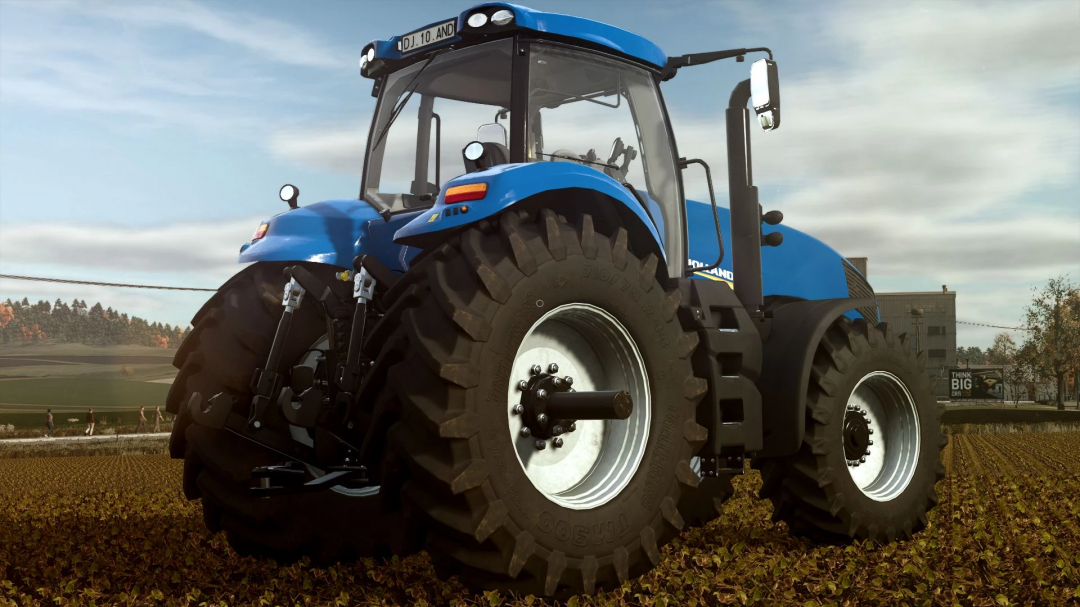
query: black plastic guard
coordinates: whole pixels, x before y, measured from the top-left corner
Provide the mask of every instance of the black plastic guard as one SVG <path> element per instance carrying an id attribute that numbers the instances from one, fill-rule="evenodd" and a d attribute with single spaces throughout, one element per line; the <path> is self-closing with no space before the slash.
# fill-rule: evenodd
<path id="1" fill-rule="evenodd" d="M 761 398 L 755 383 L 759 376 L 762 362 L 761 336 L 756 325 L 726 282 L 692 279 L 678 279 L 681 301 L 678 312 L 682 328 L 696 330 L 700 341 L 691 358 L 694 374 L 708 381 L 709 391 L 699 404 L 697 422 L 709 429 L 709 436 L 700 454 L 739 453 L 759 450 L 762 438 L 762 415 Z"/>
<path id="2" fill-rule="evenodd" d="M 845 312 L 858 308 L 877 307 L 873 299 L 840 298 L 836 299 L 800 301 L 788 303 L 773 309 L 770 329 L 764 345 L 761 373 L 757 382 L 765 415 L 763 449 L 757 453 L 757 457 L 783 457 L 797 452 L 805 434 L 805 413 L 806 393 L 815 351 L 822 337 L 830 325 Z"/>

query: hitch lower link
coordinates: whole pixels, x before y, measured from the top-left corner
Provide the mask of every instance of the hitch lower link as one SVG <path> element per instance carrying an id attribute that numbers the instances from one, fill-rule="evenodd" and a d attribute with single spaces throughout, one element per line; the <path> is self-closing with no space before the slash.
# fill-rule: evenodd
<path id="1" fill-rule="evenodd" d="M 256 497 L 268 497 L 317 492 L 340 486 L 347 488 L 362 488 L 370 485 L 366 467 L 361 465 L 328 466 L 325 470 L 325 474 L 306 482 L 307 473 L 302 465 L 294 460 L 284 464 L 258 467 L 252 471 L 252 477 L 259 480 L 259 486 L 251 488 L 251 494 Z"/>

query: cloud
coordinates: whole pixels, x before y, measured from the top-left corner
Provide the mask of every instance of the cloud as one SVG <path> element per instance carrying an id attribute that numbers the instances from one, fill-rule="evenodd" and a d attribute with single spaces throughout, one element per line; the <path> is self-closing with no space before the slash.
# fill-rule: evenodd
<path id="1" fill-rule="evenodd" d="M 7 274 L 13 266 L 28 266 L 46 264 L 67 267 L 75 275 L 85 271 L 127 273 L 143 273 L 159 276 L 166 281 L 179 274 L 184 276 L 185 281 L 193 278 L 219 275 L 225 268 L 234 267 L 239 244 L 249 240 L 253 228 L 258 225 L 260 218 L 219 222 L 176 224 L 151 227 L 48 223 L 3 224 L 0 228 L 0 258 Z"/>
<path id="2" fill-rule="evenodd" d="M 87 112 L 135 117 L 135 126 L 181 125 L 217 135 L 224 133 L 256 134 L 277 119 L 269 118 L 283 104 L 314 105 L 322 102 L 276 85 L 287 67 L 338 69 L 347 64 L 345 54 L 320 42 L 317 35 L 293 24 L 248 14 L 215 10 L 190 2 L 100 4 L 46 2 L 5 5 L 0 40 L 0 103 L 57 110 L 77 115 Z"/>
<path id="3" fill-rule="evenodd" d="M 1057 2 L 985 5 L 952 2 L 901 6 L 851 4 L 834 7 L 828 19 L 815 16 L 818 68 L 800 73 L 785 72 L 781 56 L 784 125 L 775 133 L 753 132 L 754 175 L 763 207 L 783 210 L 786 224 L 822 239 L 843 254 L 870 258 L 870 280 L 879 291 L 930 290 L 943 283 L 958 291 L 958 318 L 1012 327 L 1030 298 L 1030 287 L 1058 274 L 1080 274 L 1080 209 L 1075 205 L 1080 184 L 1080 116 L 1076 111 L 1076 93 L 1080 88 L 1080 19 L 1076 5 Z M 715 166 L 725 160 L 721 123 L 686 114 L 673 117 L 681 154 L 706 158 Z M 757 22 L 772 36 L 790 35 L 799 25 L 779 17 L 777 23 Z M 960 326 L 961 336 L 987 342 L 999 330 Z M 704 183 L 693 174 L 688 194 L 706 201 Z"/>
<path id="4" fill-rule="evenodd" d="M 132 227 L 111 225 L 34 223 L 0 225 L 0 270 L 3 274 L 125 284 L 170 286 L 215 289 L 243 267 L 236 263 L 239 244 L 249 240 L 253 228 L 261 218 L 253 218 L 210 223 L 173 224 L 147 227 Z M 53 301 L 58 297 L 69 303 L 75 297 L 155 321 L 185 325 L 212 293 L 201 292 L 154 290 L 0 279 L 0 300 L 8 298 Z"/>
<path id="5" fill-rule="evenodd" d="M 327 124 L 288 129 L 273 134 L 270 139 L 268 145 L 272 153 L 277 157 L 299 163 L 308 167 L 349 175 L 359 176 L 362 171 L 368 132 L 368 119 L 357 123 Z"/>

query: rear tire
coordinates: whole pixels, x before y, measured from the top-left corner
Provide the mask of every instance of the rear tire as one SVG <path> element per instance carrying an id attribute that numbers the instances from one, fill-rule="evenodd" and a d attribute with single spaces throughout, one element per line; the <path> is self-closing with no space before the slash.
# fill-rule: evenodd
<path id="1" fill-rule="evenodd" d="M 909 538 L 927 525 L 926 512 L 939 502 L 934 486 L 946 473 L 939 456 L 947 441 L 940 431 L 941 406 L 936 403 L 921 358 L 910 351 L 904 336 L 895 337 L 886 322 L 873 327 L 864 320 L 841 317 L 828 329 L 815 354 L 806 407 L 806 433 L 800 449 L 794 456 L 753 461 L 764 477 L 760 496 L 771 500 L 774 506 L 773 521 L 786 521 L 792 533 L 826 543 L 845 543 L 854 539 L 886 542 Z M 876 429 L 876 434 L 859 431 L 860 417 L 874 421 L 861 430 Z M 848 411 L 850 405 L 870 414 Z M 866 440 L 878 440 L 868 446 Z"/>
<path id="2" fill-rule="evenodd" d="M 190 499 L 202 498 L 204 522 L 212 532 L 225 531 L 229 543 L 238 554 L 290 562 L 306 556 L 321 564 L 395 552 L 409 552 L 409 542 L 400 516 L 386 511 L 379 494 L 364 497 L 348 496 L 334 491 L 258 499 L 250 495 L 252 468 L 281 463 L 286 459 L 229 431 L 210 429 L 193 423 L 186 404 L 196 390 L 206 399 L 222 391 L 235 397 L 234 413 L 246 416 L 252 396 L 248 385 L 255 368 L 265 365 L 276 327 L 283 311 L 284 263 L 258 263 L 238 273 L 217 291 L 192 320 L 194 328 L 176 354 L 173 364 L 180 369 L 167 400 L 167 410 L 178 415 L 170 439 L 171 456 L 184 459 L 184 494 Z M 314 302 L 307 301 L 296 311 L 278 373 L 286 373 L 325 332 L 326 324 Z M 290 438 L 289 424 L 274 405 L 268 408 L 263 431 Z M 326 266 L 305 265 L 313 273 L 331 278 Z"/>
<path id="3" fill-rule="evenodd" d="M 431 294 L 401 316 L 409 344 L 405 360 L 390 369 L 387 385 L 402 405 L 402 420 L 391 430 L 391 440 L 411 470 L 403 491 L 404 501 L 428 520 L 428 550 L 440 577 L 455 575 L 473 589 L 497 588 L 525 594 L 565 596 L 613 587 L 656 566 L 661 548 L 685 526 L 677 506 L 683 487 L 698 485 L 688 461 L 704 442 L 706 430 L 694 421 L 695 408 L 707 385 L 693 375 L 689 358 L 697 343 L 697 335 L 683 332 L 676 316 L 680 292 L 665 293 L 657 278 L 658 259 L 652 254 L 642 259 L 630 252 L 625 228 L 609 237 L 595 232 L 591 216 L 583 215 L 577 227 L 546 209 L 535 218 L 514 210 L 481 222 L 425 254 L 433 256 L 409 272 L 427 271 L 418 283 Z M 565 311 L 564 325 L 620 326 L 631 339 L 625 348 L 641 352 L 648 389 L 634 401 L 634 416 L 646 412 L 647 441 L 608 473 L 613 482 L 590 488 L 611 444 L 603 437 L 595 467 L 570 487 L 554 486 L 555 475 L 536 476 L 520 459 L 533 439 L 519 438 L 508 394 L 518 380 L 523 350 L 545 368 L 553 361 L 541 360 L 530 340 L 536 329 Z M 565 356 L 587 358 L 611 345 L 597 337 L 589 353 L 565 345 Z M 615 436 L 623 422 L 604 423 L 601 437 Z M 567 434 L 566 459 L 550 464 L 554 469 L 575 454 Z M 547 456 L 561 455 L 548 440 Z M 606 371 L 618 375 L 619 364 Z"/>

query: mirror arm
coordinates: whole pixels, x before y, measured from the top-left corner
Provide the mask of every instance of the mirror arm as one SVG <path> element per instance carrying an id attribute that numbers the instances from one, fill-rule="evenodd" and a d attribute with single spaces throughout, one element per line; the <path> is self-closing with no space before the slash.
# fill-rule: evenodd
<path id="1" fill-rule="evenodd" d="M 686 66 L 699 65 L 723 59 L 734 58 L 741 62 L 746 54 L 753 52 L 766 52 L 771 60 L 773 59 L 772 51 L 766 47 L 758 47 L 756 48 L 746 48 L 688 54 L 680 56 L 668 57 L 666 66 L 662 69 L 662 80 L 666 81 L 674 77 L 679 69 Z"/>

